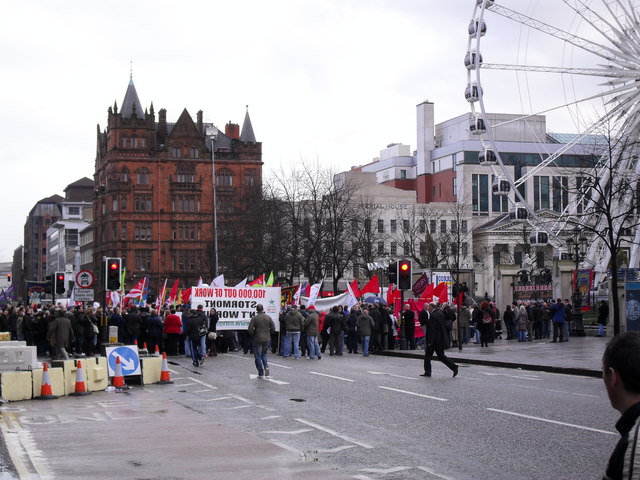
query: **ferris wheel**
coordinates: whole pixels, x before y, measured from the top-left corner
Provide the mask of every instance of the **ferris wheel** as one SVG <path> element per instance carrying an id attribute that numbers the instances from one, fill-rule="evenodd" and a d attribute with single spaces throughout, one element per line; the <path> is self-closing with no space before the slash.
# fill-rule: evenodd
<path id="1" fill-rule="evenodd" d="M 526 2 L 519 0 L 476 0 L 468 30 L 469 36 L 466 56 L 467 84 L 465 95 L 471 110 L 470 130 L 480 141 L 479 164 L 490 167 L 494 177 L 492 193 L 507 196 L 511 202 L 510 219 L 527 221 L 532 225 L 531 244 L 538 247 L 549 243 L 561 250 L 564 243 L 559 236 L 571 220 L 575 226 L 576 210 L 583 201 L 598 201 L 597 198 L 580 199 L 564 206 L 555 222 L 543 221 L 522 192 L 521 186 L 548 167 L 557 166 L 563 155 L 584 153 L 597 139 L 604 126 L 616 124 L 614 136 L 640 138 L 640 0 L 542 0 Z M 529 152 L 539 158 L 517 177 L 503 156 L 504 144 L 496 133 L 500 129 L 509 128 L 510 124 L 526 133 L 528 138 L 536 138 L 537 152 Z M 603 244 L 595 239 L 590 245 L 587 260 L 602 272 L 609 260 Z M 631 174 L 637 179 L 640 172 L 640 162 L 619 162 L 612 173 Z M 568 133 L 553 147 L 540 125 L 548 125 L 557 132 Z M 637 266 L 639 258 L 640 228 L 631 248 L 631 266 Z M 608 173 L 603 169 L 592 176 L 604 182 L 608 181 Z M 520 110 L 517 115 L 500 115 L 488 113 L 487 106 L 491 112 Z M 595 169 L 604 162 L 595 162 Z"/>

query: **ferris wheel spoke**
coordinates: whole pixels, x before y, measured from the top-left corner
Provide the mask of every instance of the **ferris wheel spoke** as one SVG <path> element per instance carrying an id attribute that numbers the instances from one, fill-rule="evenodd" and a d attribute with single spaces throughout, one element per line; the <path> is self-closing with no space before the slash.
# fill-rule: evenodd
<path id="1" fill-rule="evenodd" d="M 528 72 L 551 73 L 578 75 L 594 76 L 610 78 L 627 78 L 629 73 L 626 71 L 613 70 L 609 68 L 582 68 L 539 66 L 511 64 L 502 64 L 482 63 L 481 68 L 485 69 L 496 70 L 515 71 Z"/>
<path id="2" fill-rule="evenodd" d="M 569 43 L 609 61 L 613 61 L 619 52 L 611 48 L 583 38 L 562 30 L 500 5 L 494 3 L 489 9 L 492 12 L 503 16 L 509 19 Z"/>
<path id="3" fill-rule="evenodd" d="M 603 3 L 617 23 L 618 27 L 613 26 L 609 21 L 592 9 L 582 0 L 562 0 L 567 5 L 594 28 L 600 32 L 609 42 L 616 45 L 616 38 L 621 38 L 621 33 L 625 28 L 620 22 L 618 15 L 612 11 L 611 4 L 616 3 L 620 8 L 624 8 L 619 1 L 613 0 L 603 1 Z M 610 36 L 611 32 L 615 33 L 615 39 Z"/>

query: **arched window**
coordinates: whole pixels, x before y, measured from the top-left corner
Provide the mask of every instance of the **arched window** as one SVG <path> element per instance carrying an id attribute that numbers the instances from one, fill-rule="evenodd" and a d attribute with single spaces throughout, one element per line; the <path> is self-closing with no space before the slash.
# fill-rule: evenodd
<path id="1" fill-rule="evenodd" d="M 222 187 L 229 187 L 233 186 L 233 173 L 230 169 L 223 168 L 216 171 L 216 185 Z"/>
<path id="2" fill-rule="evenodd" d="M 121 169 L 120 180 L 122 182 L 129 182 L 130 180 L 130 174 L 129 170 L 126 166 Z"/>
<path id="3" fill-rule="evenodd" d="M 191 158 L 194 159 L 199 158 L 199 150 L 198 146 L 192 144 L 190 154 L 191 152 Z"/>
<path id="4" fill-rule="evenodd" d="M 145 167 L 143 167 L 136 170 L 136 184 L 141 185 L 148 185 L 150 182 L 150 171 Z"/>
<path id="5" fill-rule="evenodd" d="M 171 148 L 171 156 L 174 158 L 180 158 L 181 156 L 181 149 L 179 145 L 173 145 Z"/>

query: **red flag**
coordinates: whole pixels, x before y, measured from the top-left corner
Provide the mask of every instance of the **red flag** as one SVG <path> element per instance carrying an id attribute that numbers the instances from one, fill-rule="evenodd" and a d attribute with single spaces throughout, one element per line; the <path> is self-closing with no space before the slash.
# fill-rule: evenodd
<path id="1" fill-rule="evenodd" d="M 460 292 L 460 293 L 457 298 L 456 297 L 455 304 L 459 307 L 461 307 L 463 305 L 464 299 L 464 292 Z"/>
<path id="2" fill-rule="evenodd" d="M 248 283 L 249 286 L 263 286 L 265 285 L 265 281 L 264 274 L 263 274 L 254 280 Z"/>
<path id="3" fill-rule="evenodd" d="M 440 303 L 444 303 L 448 302 L 448 287 L 446 283 L 443 282 L 438 284 L 439 285 L 434 288 L 433 295 L 437 296 L 439 300 Z"/>
<path id="4" fill-rule="evenodd" d="M 373 275 L 375 276 L 364 286 L 362 290 L 360 290 L 360 294 L 363 295 L 366 293 L 373 293 L 374 295 L 378 295 L 380 289 L 377 275 Z"/>
<path id="5" fill-rule="evenodd" d="M 355 297 L 361 297 L 362 295 L 359 289 L 358 282 L 357 280 L 354 280 L 350 285 L 352 291 Z M 344 291 L 348 293 L 348 289 Z"/>
<path id="6" fill-rule="evenodd" d="M 177 279 L 174 283 L 170 292 L 166 303 L 170 305 L 174 305 L 177 299 L 178 287 L 179 283 L 179 279 Z"/>
<path id="7" fill-rule="evenodd" d="M 422 294 L 419 299 L 420 301 L 425 302 L 429 302 L 433 301 L 434 289 L 434 283 L 430 283 L 424 290 Z"/>
<path id="8" fill-rule="evenodd" d="M 181 297 L 183 302 L 186 303 L 188 303 L 190 299 L 192 291 L 192 288 L 190 287 L 188 288 L 183 290 L 182 293 Z"/>
<path id="9" fill-rule="evenodd" d="M 395 296 L 394 284 L 390 284 L 387 290 L 386 300 L 388 305 L 390 305 L 393 303 Z"/>

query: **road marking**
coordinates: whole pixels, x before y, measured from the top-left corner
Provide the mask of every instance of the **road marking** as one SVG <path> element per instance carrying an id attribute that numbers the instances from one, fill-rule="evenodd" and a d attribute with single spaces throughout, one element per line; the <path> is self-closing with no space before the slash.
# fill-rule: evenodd
<path id="1" fill-rule="evenodd" d="M 0 431 L 5 441 L 5 445 L 20 479 L 29 479 L 34 478 L 33 473 L 37 474 L 35 477 L 41 480 L 47 480 L 55 478 L 53 474 L 45 463 L 46 459 L 42 453 L 37 447 L 29 431 L 24 429 L 16 417 L 16 413 L 3 413 L 0 417 Z"/>
<path id="2" fill-rule="evenodd" d="M 221 397 L 211 398 L 207 399 L 201 398 L 203 399 L 194 399 L 194 401 L 210 402 L 228 399 L 233 398 L 230 396 L 223 396 Z"/>
<path id="3" fill-rule="evenodd" d="M 354 380 L 342 377 L 335 376 L 318 372 L 312 372 L 314 371 L 308 373 L 312 374 L 322 376 L 335 379 L 341 380 L 343 381 L 354 382 Z"/>
<path id="4" fill-rule="evenodd" d="M 292 435 L 296 435 L 312 431 L 311 429 L 299 429 L 301 430 L 287 431 L 266 431 L 260 432 L 263 434 L 275 434 Z"/>
<path id="5" fill-rule="evenodd" d="M 278 367 L 288 369 L 292 369 L 293 367 L 291 366 L 269 362 L 269 367 L 273 366 L 277 366 Z"/>
<path id="6" fill-rule="evenodd" d="M 481 373 L 488 376 L 501 376 L 520 379 L 527 380 L 538 381 L 543 380 L 539 377 L 534 375 L 513 375 L 501 373 L 479 372 Z"/>
<path id="7" fill-rule="evenodd" d="M 216 389 L 218 388 L 214 386 L 202 381 L 192 377 L 188 377 L 188 379 L 199 384 L 211 389 Z"/>
<path id="8" fill-rule="evenodd" d="M 302 456 L 302 452 L 299 450 L 295 449 L 295 448 L 281 442 L 270 439 L 268 441 L 273 444 L 288 451 L 292 452 L 298 455 Z"/>
<path id="9" fill-rule="evenodd" d="M 173 387 L 175 388 L 177 387 L 181 387 L 194 385 L 197 383 L 193 382 L 189 382 L 191 383 L 186 383 L 180 384 L 174 383 Z"/>
<path id="10" fill-rule="evenodd" d="M 198 390 L 191 392 L 194 393 L 201 393 L 208 392 L 211 390 L 208 388 L 203 390 Z"/>
<path id="11" fill-rule="evenodd" d="M 346 445 L 337 447 L 333 448 L 327 449 L 322 449 L 320 448 L 316 449 L 316 452 L 327 453 L 337 453 L 337 452 L 353 448 L 355 448 L 355 445 Z"/>
<path id="12" fill-rule="evenodd" d="M 386 469 L 373 468 L 367 469 L 362 469 L 358 470 L 361 472 L 370 473 L 376 473 L 385 474 L 394 473 L 402 471 L 409 470 L 414 467 L 400 466 L 398 467 L 394 467 Z"/>
<path id="13" fill-rule="evenodd" d="M 448 399 L 441 398 L 422 394 L 403 390 L 392 388 L 391 387 L 379 386 L 379 388 L 397 392 L 431 399 L 439 401 L 448 401 Z"/>
<path id="14" fill-rule="evenodd" d="M 417 468 L 425 472 L 442 479 L 445 480 L 454 480 L 453 477 L 450 477 L 442 475 L 435 473 L 432 469 L 422 466 L 418 466 Z"/>
<path id="15" fill-rule="evenodd" d="M 279 385 L 287 385 L 290 383 L 281 380 L 277 380 L 270 377 L 268 378 L 263 377 L 259 378 L 258 375 L 254 374 L 250 374 L 250 379 L 259 379 L 260 381 L 264 381 L 273 383 Z"/>
<path id="16" fill-rule="evenodd" d="M 281 418 L 281 416 L 279 415 L 272 415 L 270 416 L 259 418 L 259 420 L 268 420 L 272 419 Z"/>
<path id="17" fill-rule="evenodd" d="M 616 435 L 616 433 L 614 432 L 597 429 L 558 421 L 537 417 L 527 415 L 509 411 L 490 408 L 487 408 L 487 410 L 510 415 L 544 422 L 549 423 L 581 429 L 610 435 Z"/>
<path id="18" fill-rule="evenodd" d="M 510 385 L 513 386 L 520 388 L 525 388 L 544 391 L 556 393 L 561 393 L 578 396 L 582 396 L 594 398 L 601 398 L 601 396 L 589 394 L 578 393 L 559 390 L 540 388 L 541 387 L 526 386 L 514 384 Z"/>
<path id="19" fill-rule="evenodd" d="M 293 419 L 299 422 L 317 429 L 324 432 L 328 434 L 342 439 L 346 441 L 360 446 L 364 448 L 370 449 L 375 448 L 368 444 L 352 438 L 346 435 L 341 434 L 333 430 L 303 419 L 297 418 Z"/>
<path id="20" fill-rule="evenodd" d="M 414 380 L 418 380 L 417 379 L 416 377 L 412 377 L 399 375 L 389 373 L 381 372 L 368 371 L 368 373 L 375 375 L 384 375 L 399 378 Z"/>

